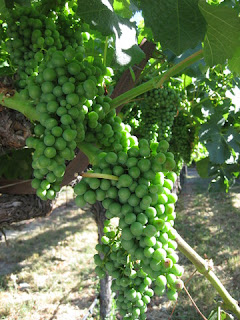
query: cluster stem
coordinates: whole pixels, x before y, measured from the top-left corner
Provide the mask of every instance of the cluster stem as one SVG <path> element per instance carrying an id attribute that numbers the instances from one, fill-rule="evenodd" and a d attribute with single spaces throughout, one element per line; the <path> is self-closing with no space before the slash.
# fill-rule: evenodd
<path id="1" fill-rule="evenodd" d="M 234 299 L 226 289 L 219 279 L 213 271 L 213 268 L 200 256 L 198 254 L 194 249 L 190 247 L 178 233 L 175 240 L 178 244 L 178 249 L 192 262 L 199 272 L 205 276 L 210 282 L 212 285 L 217 291 L 223 300 L 224 304 L 224 307 L 232 312 L 236 315 L 239 320 L 240 318 L 240 307 L 238 306 L 238 302 Z"/>

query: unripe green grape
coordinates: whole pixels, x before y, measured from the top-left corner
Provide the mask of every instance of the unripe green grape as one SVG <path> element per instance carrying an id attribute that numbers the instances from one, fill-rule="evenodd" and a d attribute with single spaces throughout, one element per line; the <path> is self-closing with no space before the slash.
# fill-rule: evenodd
<path id="1" fill-rule="evenodd" d="M 141 236 L 143 232 L 143 226 L 140 222 L 134 221 L 135 222 L 131 223 L 130 229 L 132 234 L 135 236 Z M 135 217 L 135 221 L 136 219 L 136 215 L 134 215 Z M 125 217 L 125 223 L 126 221 L 126 215 Z"/>
<path id="2" fill-rule="evenodd" d="M 167 294 L 167 296 L 169 300 L 176 301 L 178 297 L 178 293 L 174 290 L 172 289 L 168 289 Z"/>
<path id="3" fill-rule="evenodd" d="M 150 237 L 146 237 L 148 236 L 144 237 L 144 242 L 146 245 L 147 246 L 151 247 L 155 245 L 156 243 L 156 238 L 154 236 Z"/>
<path id="4" fill-rule="evenodd" d="M 131 240 L 133 237 L 133 235 L 129 227 L 124 227 L 122 231 L 122 235 L 120 236 L 124 239 L 122 240 Z"/>
<path id="5" fill-rule="evenodd" d="M 158 296 L 162 296 L 166 291 L 165 287 L 156 286 L 154 289 L 155 294 Z"/>
<path id="6" fill-rule="evenodd" d="M 143 225 L 145 225 L 148 221 L 148 217 L 143 213 L 139 213 L 137 216 L 137 221 L 141 223 Z"/>

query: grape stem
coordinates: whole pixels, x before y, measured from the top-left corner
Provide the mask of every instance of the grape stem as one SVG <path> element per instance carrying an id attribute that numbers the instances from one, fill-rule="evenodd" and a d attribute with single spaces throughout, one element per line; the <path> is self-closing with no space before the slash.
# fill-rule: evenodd
<path id="1" fill-rule="evenodd" d="M 201 49 L 172 67 L 169 70 L 162 74 L 153 78 L 150 80 L 124 93 L 120 95 L 114 99 L 110 102 L 111 106 L 111 109 L 114 109 L 125 103 L 126 103 L 138 96 L 152 89 L 161 87 L 166 80 L 182 71 L 187 67 L 199 60 L 203 58 L 203 50 Z"/>
<path id="2" fill-rule="evenodd" d="M 189 298 L 192 303 L 194 307 L 200 315 L 204 320 L 208 320 L 202 313 L 198 307 L 197 306 L 195 302 L 188 291 L 184 285 L 184 289 Z"/>
<path id="3" fill-rule="evenodd" d="M 18 92 L 12 92 L 14 93 L 13 97 L 11 94 L 10 97 L 8 92 L 3 92 L 1 93 L 0 94 L 0 103 L 1 105 L 20 112 L 25 116 L 31 121 L 40 121 L 40 115 L 36 110 L 32 103 L 28 100 L 23 99 Z"/>
<path id="4" fill-rule="evenodd" d="M 95 178 L 101 178 L 105 179 L 118 181 L 119 178 L 116 176 L 108 174 L 99 173 L 89 172 L 85 172 L 87 173 L 82 173 L 81 175 L 82 177 Z"/>
<path id="5" fill-rule="evenodd" d="M 106 66 L 107 55 L 108 47 L 108 37 L 106 37 L 105 42 L 104 48 L 103 61 L 104 66 Z"/>
<path id="6" fill-rule="evenodd" d="M 217 291 L 222 298 L 224 303 L 223 307 L 229 310 L 234 313 L 237 317 L 239 320 L 240 318 L 240 307 L 238 306 L 238 302 L 232 297 L 218 278 L 213 271 L 211 266 L 202 257 L 198 255 L 198 253 L 191 248 L 179 234 L 177 234 L 175 239 L 178 244 L 178 249 L 194 264 L 198 271 L 206 277 Z"/>
<path id="7" fill-rule="evenodd" d="M 81 143 L 77 143 L 77 147 L 88 157 L 90 163 L 94 165 L 95 163 L 96 165 L 96 156 L 102 151 L 99 149 L 94 145 L 90 143 L 84 142 L 79 142 Z"/>

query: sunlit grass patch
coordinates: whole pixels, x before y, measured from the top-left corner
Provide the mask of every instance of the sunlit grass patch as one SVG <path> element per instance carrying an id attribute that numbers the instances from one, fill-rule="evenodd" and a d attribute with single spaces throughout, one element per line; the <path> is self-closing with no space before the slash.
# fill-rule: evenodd
<path id="1" fill-rule="evenodd" d="M 79 209 L 72 203 L 69 207 L 65 205 L 57 209 L 47 218 L 35 220 L 27 225 L 23 230 L 13 237 L 9 236 L 9 248 L 4 242 L 0 242 L 0 319 L 12 319 L 50 320 L 54 314 L 54 319 L 78 319 L 82 317 L 90 305 L 92 300 L 97 294 L 97 280 L 94 270 L 93 256 L 96 252 L 95 247 L 97 240 L 97 227 L 91 212 L 87 209 L 83 211 Z"/>

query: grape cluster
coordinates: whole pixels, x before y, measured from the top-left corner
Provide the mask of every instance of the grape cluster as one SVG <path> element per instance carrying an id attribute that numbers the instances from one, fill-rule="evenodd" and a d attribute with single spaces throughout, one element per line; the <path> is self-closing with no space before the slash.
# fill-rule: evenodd
<path id="1" fill-rule="evenodd" d="M 101 100 L 101 107 L 107 110 L 110 110 L 105 116 L 101 118 L 102 121 L 98 123 L 96 127 L 88 127 L 86 131 L 86 142 L 95 143 L 105 150 L 126 151 L 130 147 L 136 143 L 137 139 L 136 137 L 130 134 L 131 128 L 123 123 L 122 124 L 121 118 L 116 115 L 115 109 L 111 110 L 108 102 L 103 102 L 103 104 Z M 97 100 L 102 99 L 102 97 L 96 97 Z M 104 100 L 109 99 L 109 103 L 111 99 L 104 97 Z"/>
<path id="2" fill-rule="evenodd" d="M 102 70 L 98 67 L 99 61 L 97 60 L 91 64 L 86 60 L 82 60 L 82 54 L 78 54 L 79 50 L 69 46 L 63 52 L 55 49 L 49 49 L 45 60 L 40 63 L 37 76 L 30 77 L 27 82 L 27 87 L 24 91 L 24 95 L 36 105 L 36 109 L 40 115 L 40 123 L 34 127 L 35 137 L 31 137 L 27 139 L 27 147 L 36 149 L 33 155 L 34 180 L 32 182 L 32 186 L 37 189 L 37 195 L 43 199 L 53 199 L 60 186 L 65 170 L 65 161 L 73 159 L 75 155 L 74 151 L 77 145 L 76 141 L 81 142 L 85 140 L 85 132 L 89 126 L 97 126 L 98 119 L 105 116 L 105 112 L 104 108 L 97 108 L 94 99 L 96 95 L 103 95 L 103 89 L 98 84 L 101 79 Z M 103 104 L 108 102 L 109 98 L 102 96 Z"/>
<path id="3" fill-rule="evenodd" d="M 189 116 L 184 114 L 184 111 L 180 111 L 174 121 L 172 129 L 172 137 L 170 141 L 170 150 L 174 153 L 177 166 L 175 171 L 179 173 L 181 170 L 184 163 L 188 165 L 191 163 L 191 157 L 193 149 L 194 144 L 195 130 L 192 120 Z"/>
<path id="4" fill-rule="evenodd" d="M 117 302 L 120 307 L 121 314 L 132 319 L 143 319 L 146 306 L 150 301 L 150 297 L 145 291 L 149 289 L 151 283 L 156 294 L 161 295 L 167 290 L 168 299 L 176 300 L 179 281 L 178 277 L 183 273 L 182 267 L 177 264 L 179 258 L 175 252 L 177 245 L 175 240 L 174 220 L 176 216 L 174 204 L 178 198 L 171 191 L 177 176 L 172 170 L 175 165 L 173 154 L 167 151 L 169 147 L 168 141 L 163 140 L 159 143 L 150 143 L 145 139 L 141 139 L 138 144 L 133 144 L 127 151 L 109 152 L 101 152 L 96 156 L 96 161 L 91 170 L 86 173 L 84 178 L 75 186 L 74 190 L 77 196 L 75 200 L 78 206 L 83 207 L 86 203 L 93 204 L 97 201 L 101 201 L 103 206 L 106 210 L 105 214 L 107 219 L 104 230 L 106 233 L 102 238 L 103 247 L 108 249 L 100 248 L 100 253 L 104 252 L 104 258 L 94 257 L 98 261 L 97 274 L 103 277 L 106 271 L 114 277 L 113 288 L 121 299 Z M 115 229 L 111 227 L 112 218 L 118 218 L 119 222 Z M 123 298 L 128 300 L 128 308 L 124 309 L 121 303 Z M 130 278 L 132 274 L 136 275 L 138 280 Z M 128 296 L 129 292 L 133 292 L 133 296 Z"/>
<path id="5" fill-rule="evenodd" d="M 32 166 L 34 178 L 32 182 L 33 188 L 37 189 L 37 195 L 42 199 L 54 199 L 60 187 L 66 167 L 66 161 L 71 161 L 74 157 L 77 144 L 93 137 L 96 143 L 95 135 L 99 136 L 102 129 L 102 122 L 110 108 L 110 98 L 105 96 L 102 84 L 104 76 L 108 72 L 100 57 L 85 57 L 84 41 L 87 41 L 86 33 L 81 30 L 81 24 L 71 15 L 58 14 L 51 12 L 51 17 L 47 18 L 38 12 L 36 8 L 31 7 L 26 9 L 18 8 L 13 10 L 8 20 L 9 25 L 8 32 L 9 37 L 8 46 L 11 59 L 14 65 L 18 67 L 18 78 L 17 85 L 23 98 L 32 102 L 40 116 L 40 123 L 34 125 L 34 136 L 27 139 L 27 146 L 34 149 Z M 103 130 L 109 139 L 108 128 L 110 124 L 106 124 Z"/>
<path id="6" fill-rule="evenodd" d="M 65 50 L 70 44 L 74 49 L 78 48 L 78 56 L 82 56 L 83 59 L 84 50 L 81 45 L 83 41 L 81 26 L 78 21 L 75 21 L 73 17 L 64 15 L 57 15 L 51 12 L 51 16 L 47 17 L 39 12 L 38 8 L 30 7 L 25 7 L 13 10 L 7 20 L 8 25 L 7 32 L 9 39 L 6 44 L 12 63 L 17 68 L 18 80 L 16 85 L 20 90 L 25 89 L 27 80 L 29 76 L 37 74 L 39 65 L 44 59 L 45 55 L 49 48 L 54 48 L 58 50 Z"/>
<path id="7" fill-rule="evenodd" d="M 154 89 L 143 94 L 140 98 L 138 103 L 135 102 L 132 108 L 131 112 L 127 112 L 127 117 L 123 119 L 132 126 L 133 132 L 136 136 L 148 139 L 150 141 L 159 141 L 163 139 L 169 141 L 172 133 L 171 130 L 173 123 L 175 117 L 180 106 L 180 97 L 178 91 L 174 88 L 173 88 L 168 84 L 158 89 Z M 128 104 L 125 109 L 129 108 Z"/>
<path id="8" fill-rule="evenodd" d="M 53 11 L 58 12 L 58 13 L 64 11 L 64 10 L 67 0 L 53 0 L 50 2 L 47 0 L 41 0 L 41 7 L 38 9 L 41 9 L 41 12 L 45 13 L 43 14 L 48 14 Z M 69 1 L 69 5 L 71 3 L 72 1 Z"/>
<path id="9" fill-rule="evenodd" d="M 140 265 L 139 261 L 132 261 L 128 254 L 128 252 L 121 247 L 120 239 L 115 238 L 107 244 L 97 245 L 98 254 L 94 255 L 94 261 L 97 266 L 95 270 L 100 279 L 106 276 L 106 272 L 112 276 L 112 290 L 117 293 L 116 304 L 119 310 L 119 314 L 126 317 L 126 314 L 130 315 L 136 319 L 145 319 L 146 317 L 145 313 L 147 310 L 147 305 L 150 301 L 150 298 L 154 295 L 154 291 L 150 287 L 152 281 L 142 269 Z M 108 219 L 106 225 L 104 228 L 108 236 L 113 238 L 114 231 L 107 231 L 109 228 L 109 221 Z"/>

